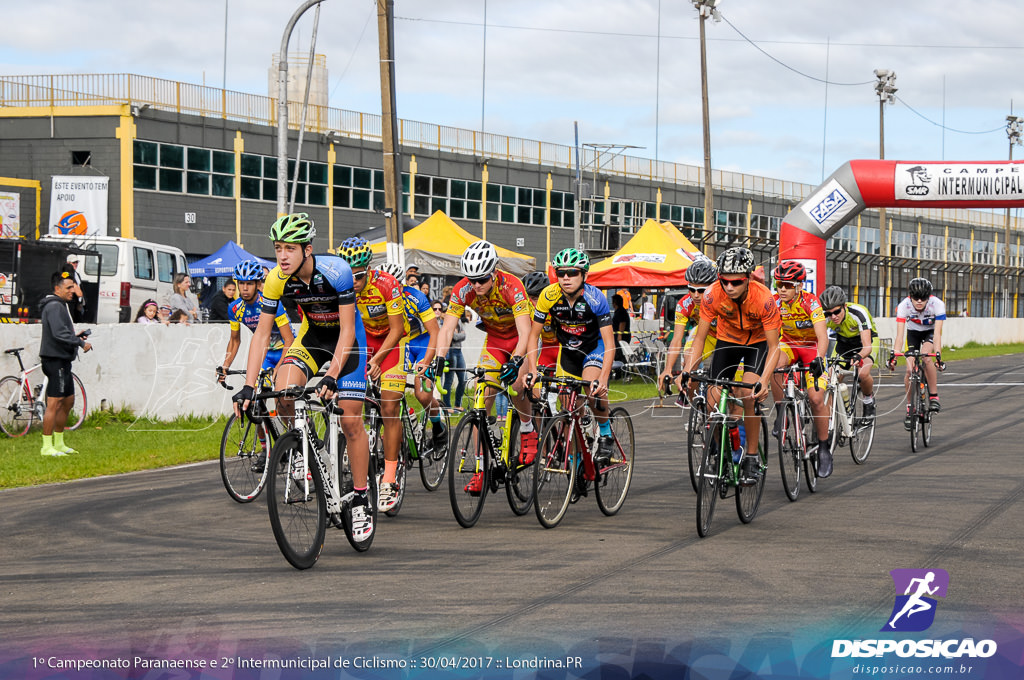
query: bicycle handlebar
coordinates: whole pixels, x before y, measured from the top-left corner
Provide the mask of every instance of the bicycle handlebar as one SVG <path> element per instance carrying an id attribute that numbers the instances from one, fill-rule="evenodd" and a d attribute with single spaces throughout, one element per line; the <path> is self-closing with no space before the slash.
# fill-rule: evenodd
<path id="1" fill-rule="evenodd" d="M 709 376 L 700 374 L 696 372 L 682 372 L 681 374 L 684 380 L 692 380 L 718 386 L 742 388 L 747 389 L 755 389 L 758 384 L 751 384 L 718 378 L 713 378 Z"/>

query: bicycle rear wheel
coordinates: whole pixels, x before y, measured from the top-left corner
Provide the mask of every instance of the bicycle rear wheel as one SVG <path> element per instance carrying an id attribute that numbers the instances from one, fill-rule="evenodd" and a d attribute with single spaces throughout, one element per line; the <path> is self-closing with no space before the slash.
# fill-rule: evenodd
<path id="1" fill-rule="evenodd" d="M 313 460 L 308 460 L 305 466 L 302 461 L 302 445 L 298 434 L 292 431 L 279 438 L 271 452 L 267 484 L 269 516 L 275 539 L 286 560 L 296 569 L 308 569 L 315 564 L 323 548 L 327 523 L 326 500 L 319 467 Z"/>
<path id="2" fill-rule="evenodd" d="M 704 456 L 698 472 L 698 482 L 696 512 L 697 531 L 700 537 L 706 537 L 710 532 L 711 523 L 719 492 L 719 485 L 724 483 L 721 478 L 721 444 L 724 427 L 719 426 L 717 431 L 710 432 Z"/>
<path id="3" fill-rule="evenodd" d="M 610 419 L 614 439 L 616 447 L 611 459 L 605 466 L 597 470 L 598 475 L 595 481 L 595 490 L 598 507 L 607 517 L 616 514 L 621 507 L 627 495 L 630 485 L 633 471 L 635 447 L 634 433 L 630 415 L 625 408 L 618 407 L 611 410 Z"/>
<path id="4" fill-rule="evenodd" d="M 264 425 L 255 423 L 247 417 L 238 418 L 234 414 L 228 418 L 222 437 L 220 448 L 220 470 L 223 483 L 230 497 L 238 503 L 248 503 L 255 499 L 262 491 L 266 483 L 268 471 L 267 450 L 271 443 Z"/>
<path id="5" fill-rule="evenodd" d="M 445 434 L 441 448 L 434 447 L 433 432 L 438 425 L 431 422 L 428 417 L 424 414 L 420 441 L 416 444 L 419 457 L 419 468 L 420 476 L 426 490 L 434 491 L 440 486 L 444 479 L 447 466 L 448 454 L 452 438 L 452 434 L 448 412 L 441 408 L 440 413 L 440 420 L 439 425 L 443 426 Z"/>
<path id="6" fill-rule="evenodd" d="M 922 443 L 926 447 L 930 446 L 931 436 L 931 424 L 933 413 L 930 409 L 930 400 L 927 394 L 927 383 L 922 380 L 921 385 L 921 393 L 919 401 L 921 412 L 921 417 L 920 427 Z"/>
<path id="7" fill-rule="evenodd" d="M 481 438 L 489 436 L 485 426 L 481 427 L 480 416 L 475 412 L 461 420 L 452 436 L 449 452 L 448 465 L 449 496 L 454 516 L 460 525 L 466 528 L 473 527 L 479 518 L 490 487 L 490 461 Z M 468 490 L 478 474 L 479 490 Z"/>
<path id="8" fill-rule="evenodd" d="M 0 429 L 10 437 L 19 437 L 25 435 L 31 426 L 33 418 L 33 410 L 31 406 L 31 395 L 18 378 L 10 375 L 0 380 Z"/>
<path id="9" fill-rule="evenodd" d="M 864 407 L 863 396 L 858 388 L 856 395 L 854 414 L 854 434 L 850 442 L 851 456 L 856 464 L 863 464 L 867 459 L 870 453 L 875 432 L 876 418 L 872 417 L 868 418 L 864 417 Z"/>
<path id="10" fill-rule="evenodd" d="M 575 484 L 577 470 L 576 460 L 578 455 L 572 430 L 572 421 L 569 414 L 561 414 L 550 419 L 546 425 L 540 439 L 538 454 L 535 460 L 534 482 L 535 508 L 536 515 L 540 524 L 546 528 L 553 528 L 559 524 L 568 508 Z"/>
<path id="11" fill-rule="evenodd" d="M 524 515 L 531 509 L 534 499 L 534 482 L 535 466 L 532 460 L 529 464 L 524 465 L 519 462 L 520 446 L 520 420 L 513 412 L 510 416 L 512 420 L 509 437 L 508 448 L 508 466 L 505 490 L 510 507 L 515 515 L 520 516 Z M 538 422 L 534 419 L 535 428 Z"/>
<path id="12" fill-rule="evenodd" d="M 67 423 L 65 429 L 72 430 L 78 429 L 84 421 L 87 414 L 88 408 L 87 398 L 82 381 L 76 374 L 72 373 L 74 396 L 74 403 L 72 408 L 68 415 Z"/>
<path id="13" fill-rule="evenodd" d="M 703 402 L 691 404 L 688 427 L 688 441 L 687 446 L 689 475 L 693 491 L 697 492 L 700 467 L 704 457 L 707 437 L 707 415 L 703 408 Z"/>
<path id="14" fill-rule="evenodd" d="M 760 474 L 756 484 L 747 486 L 738 484 L 736 494 L 736 505 L 739 518 L 744 523 L 749 523 L 755 518 L 766 485 L 767 467 L 768 433 L 766 418 L 760 417 L 759 422 L 760 432 L 757 455 L 760 462 Z"/>
<path id="15" fill-rule="evenodd" d="M 803 437 L 803 423 L 799 416 L 795 403 L 791 401 L 784 401 L 778 416 L 780 420 L 779 425 L 778 449 L 781 475 L 785 494 L 790 501 L 796 501 L 799 495 L 801 470 L 803 466 L 802 455 L 806 443 Z"/>

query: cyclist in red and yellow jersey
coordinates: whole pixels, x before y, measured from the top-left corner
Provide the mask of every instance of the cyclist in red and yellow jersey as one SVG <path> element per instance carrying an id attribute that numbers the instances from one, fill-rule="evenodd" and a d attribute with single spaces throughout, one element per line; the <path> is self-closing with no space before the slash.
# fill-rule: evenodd
<path id="1" fill-rule="evenodd" d="M 782 324 L 780 349 L 781 353 L 776 368 L 783 368 L 798 361 L 808 368 L 817 384 L 817 390 L 809 378 L 807 385 L 807 394 L 819 444 L 819 458 L 818 477 L 827 477 L 831 474 L 832 460 L 828 445 L 828 416 L 825 406 L 825 382 L 821 377 L 824 370 L 824 361 L 828 348 L 827 322 L 820 303 L 815 295 L 803 290 L 806 274 L 805 266 L 796 261 L 782 261 L 773 272 L 774 285 L 776 289 L 775 301 L 779 308 Z M 778 405 L 783 393 L 783 376 L 775 375 L 772 382 L 773 397 Z M 772 435 L 778 435 L 779 421 L 777 416 Z"/>
<path id="2" fill-rule="evenodd" d="M 769 382 L 779 356 L 780 315 L 770 290 L 762 284 L 752 280 L 754 257 L 749 248 L 733 247 L 721 254 L 718 260 L 719 279 L 706 290 L 701 306 L 700 318 L 693 345 L 701 348 L 708 335 L 713 320 L 717 319 L 717 343 L 711 364 L 711 377 L 732 380 L 741 362 L 744 367 L 743 382 L 756 382 L 754 390 L 742 389 L 735 391 L 743 404 L 747 451 L 741 462 L 741 484 L 756 484 L 761 472 L 757 453 L 760 433 L 759 420 L 755 410 L 755 402 L 767 395 Z M 695 369 L 701 359 L 699 352 L 692 352 L 684 369 L 688 372 Z M 709 405 L 718 402 L 717 389 L 709 391 Z"/>
<path id="3" fill-rule="evenodd" d="M 536 454 L 538 439 L 532 420 L 532 408 L 524 392 L 525 357 L 532 323 L 533 308 L 521 281 L 513 275 L 497 269 L 498 255 L 494 246 L 486 241 L 477 241 L 469 246 L 462 256 L 461 269 L 464 277 L 455 284 L 438 339 L 437 357 L 446 357 L 458 320 L 468 306 L 480 316 L 478 324 L 487 334 L 478 365 L 486 368 L 500 381 L 511 386 L 516 393 L 511 400 L 519 415 L 521 436 L 520 455 L 522 464 L 531 463 Z M 478 493 L 483 473 L 479 473 L 465 489 L 470 493 Z M 486 403 L 489 410 L 494 400 L 491 395 Z"/>

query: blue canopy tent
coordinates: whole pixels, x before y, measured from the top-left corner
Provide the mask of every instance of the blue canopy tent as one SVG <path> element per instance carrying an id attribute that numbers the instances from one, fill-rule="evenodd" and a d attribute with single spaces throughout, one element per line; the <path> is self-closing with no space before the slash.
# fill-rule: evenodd
<path id="1" fill-rule="evenodd" d="M 233 241 L 227 241 L 225 245 L 209 256 L 188 265 L 190 275 L 211 277 L 232 275 L 235 265 L 239 262 L 249 259 L 255 259 L 268 269 L 272 269 L 277 263 L 254 256 L 246 251 Z"/>

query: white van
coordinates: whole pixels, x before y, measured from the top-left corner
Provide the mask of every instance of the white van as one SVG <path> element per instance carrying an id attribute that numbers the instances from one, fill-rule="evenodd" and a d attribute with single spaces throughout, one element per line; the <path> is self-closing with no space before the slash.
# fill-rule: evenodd
<path id="1" fill-rule="evenodd" d="M 175 273 L 189 273 L 184 253 L 176 247 L 121 237 L 61 235 L 45 235 L 40 240 L 68 241 L 82 249 L 96 251 L 101 257 L 84 257 L 79 273 L 85 283 L 99 281 L 97 323 L 131 322 L 135 312 L 146 299 L 154 299 L 162 303 L 172 295 L 172 283 Z"/>

